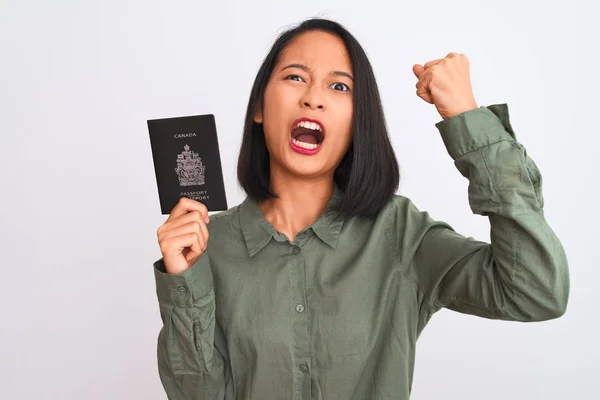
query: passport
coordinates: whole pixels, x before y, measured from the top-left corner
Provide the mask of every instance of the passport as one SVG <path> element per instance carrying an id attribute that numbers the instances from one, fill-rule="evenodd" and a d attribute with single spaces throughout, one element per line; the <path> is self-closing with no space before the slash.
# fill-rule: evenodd
<path id="1" fill-rule="evenodd" d="M 162 216 L 170 214 L 173 208 L 182 197 L 186 197 L 201 202 L 211 211 L 222 211 L 227 210 L 227 205 L 215 119 L 213 114 L 187 116 L 147 120 L 152 154 Z"/>

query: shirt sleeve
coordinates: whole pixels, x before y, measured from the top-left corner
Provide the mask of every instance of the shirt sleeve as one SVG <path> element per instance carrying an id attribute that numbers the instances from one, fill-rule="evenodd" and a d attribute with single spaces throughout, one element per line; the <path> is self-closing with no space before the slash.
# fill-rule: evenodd
<path id="1" fill-rule="evenodd" d="M 157 294 L 163 326 L 159 332 L 157 352 L 159 376 L 169 399 L 224 399 L 226 387 L 230 380 L 229 368 L 224 348 L 219 349 L 215 344 L 216 335 L 218 335 L 215 318 L 215 298 L 213 284 L 213 277 L 208 254 L 205 252 L 192 267 L 178 275 L 166 273 L 163 258 L 153 263 Z"/>
<path id="2" fill-rule="evenodd" d="M 521 321 L 541 321 L 560 317 L 566 310 L 570 285 L 567 259 L 562 244 L 545 219 L 543 211 L 542 178 L 539 170 L 524 148 L 517 140 L 509 120 L 508 105 L 497 104 L 468 111 L 436 124 L 448 151 L 460 173 L 469 180 L 468 193 L 470 207 L 473 213 L 488 217 L 490 224 L 490 244 L 457 233 L 448 223 L 433 220 L 427 212 L 421 212 L 408 201 L 404 214 L 408 222 L 420 227 L 413 236 L 412 249 L 403 255 L 408 274 L 416 280 L 422 292 L 422 307 L 429 315 L 443 307 L 459 312 L 488 318 Z"/>

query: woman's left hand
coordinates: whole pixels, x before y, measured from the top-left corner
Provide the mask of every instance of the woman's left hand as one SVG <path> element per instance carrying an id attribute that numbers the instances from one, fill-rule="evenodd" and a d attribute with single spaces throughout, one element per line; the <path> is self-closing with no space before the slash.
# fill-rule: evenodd
<path id="1" fill-rule="evenodd" d="M 430 104 L 434 104 L 437 110 L 443 119 L 448 119 L 463 112 L 471 110 L 478 107 L 474 97 L 470 78 L 469 61 L 466 55 L 457 53 L 449 53 L 445 58 L 433 60 L 428 62 L 423 65 L 417 64 L 413 65 L 413 71 L 418 79 L 416 86 L 417 90 L 417 95 Z"/>

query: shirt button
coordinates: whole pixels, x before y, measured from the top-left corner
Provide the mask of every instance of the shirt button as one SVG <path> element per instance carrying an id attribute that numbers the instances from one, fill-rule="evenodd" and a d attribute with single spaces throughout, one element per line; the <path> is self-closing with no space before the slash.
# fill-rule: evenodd
<path id="1" fill-rule="evenodd" d="M 305 364 L 301 364 L 300 367 L 301 370 L 306 373 L 307 371 L 308 373 L 308 366 Z"/>
<path id="2" fill-rule="evenodd" d="M 187 292 L 187 288 L 183 286 L 179 286 L 177 289 L 177 291 L 181 294 L 185 294 Z"/>
<path id="3" fill-rule="evenodd" d="M 304 310 L 304 306 L 302 304 L 298 304 L 296 307 L 296 311 L 299 313 L 302 313 Z"/>
<path id="4" fill-rule="evenodd" d="M 292 252 L 293 252 L 294 255 L 298 255 L 300 252 L 300 248 L 298 247 L 294 247 Z"/>

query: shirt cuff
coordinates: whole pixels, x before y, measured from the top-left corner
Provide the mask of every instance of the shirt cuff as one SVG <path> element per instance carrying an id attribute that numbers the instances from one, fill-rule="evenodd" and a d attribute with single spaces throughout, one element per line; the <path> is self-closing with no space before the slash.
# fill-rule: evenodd
<path id="1" fill-rule="evenodd" d="M 208 255 L 205 251 L 191 267 L 179 274 L 170 274 L 166 272 L 163 258 L 156 261 L 153 265 L 156 284 L 156 290 L 159 303 L 173 305 L 180 307 L 191 307 L 194 301 L 203 297 L 210 293 L 213 288 L 213 277 Z"/>
<path id="2" fill-rule="evenodd" d="M 468 153 L 498 142 L 504 140 L 516 140 L 515 134 L 510 124 L 508 107 L 506 103 L 490 105 L 486 107 L 482 106 L 478 108 L 464 112 L 446 120 L 443 120 L 435 124 L 440 133 L 449 154 L 454 160 Z"/>

